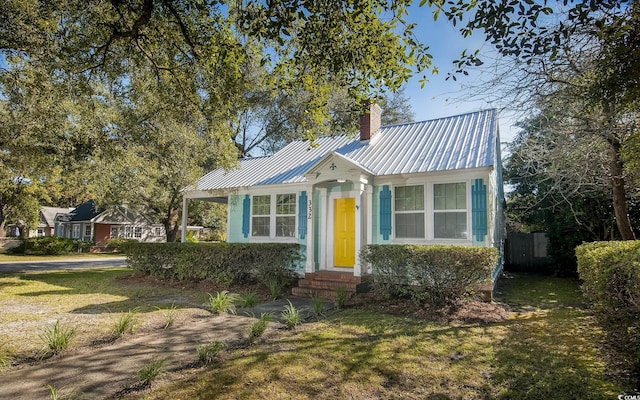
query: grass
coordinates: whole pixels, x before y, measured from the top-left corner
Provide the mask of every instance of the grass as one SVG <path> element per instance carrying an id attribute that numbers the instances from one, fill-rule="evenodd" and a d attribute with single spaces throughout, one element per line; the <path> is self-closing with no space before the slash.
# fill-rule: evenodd
<path id="1" fill-rule="evenodd" d="M 117 319 L 114 325 L 112 332 L 115 337 L 121 336 L 134 331 L 138 323 L 137 318 L 138 309 L 134 309 L 120 315 Z"/>
<path id="2" fill-rule="evenodd" d="M 252 398 L 308 399 L 375 398 L 565 399 L 594 399 L 615 398 L 623 392 L 632 393 L 633 386 L 622 380 L 603 360 L 607 359 L 598 346 L 604 337 L 585 307 L 576 281 L 551 277 L 513 276 L 502 279 L 497 300 L 508 303 L 513 312 L 509 320 L 485 325 L 438 323 L 348 308 L 321 321 L 309 323 L 290 331 L 280 330 L 268 340 L 252 346 L 226 350 L 218 363 L 196 370 L 184 370 L 167 380 L 170 384 L 150 392 L 131 395 L 127 398 L 165 399 Z M 162 287 L 143 280 L 128 279 L 132 273 L 129 269 L 109 269 L 19 274 L 0 274 L 0 349 L 16 363 L 41 349 L 42 343 L 38 334 L 50 321 L 80 319 L 72 346 L 87 344 L 110 333 L 114 317 L 137 307 L 141 325 L 152 315 L 163 321 L 162 311 L 172 304 L 206 304 L 207 291 Z"/>
<path id="3" fill-rule="evenodd" d="M 163 365 L 165 361 L 164 359 L 153 359 L 149 364 L 142 367 L 136 372 L 136 376 L 142 386 L 148 386 L 161 374 Z"/>
<path id="4" fill-rule="evenodd" d="M 248 339 L 248 343 L 252 344 L 259 338 L 263 335 L 267 328 L 269 323 L 273 320 L 273 313 L 262 313 L 258 319 L 250 325 L 249 330 Z"/>
<path id="5" fill-rule="evenodd" d="M 292 305 L 291 301 L 288 300 L 289 305 L 285 305 L 284 309 L 281 313 L 281 317 L 287 329 L 294 329 L 298 325 L 302 323 L 301 310 Z"/>
<path id="6" fill-rule="evenodd" d="M 238 299 L 238 306 L 242 308 L 252 307 L 257 304 L 261 303 L 261 299 L 260 297 L 257 293 L 253 292 L 245 292 L 247 293 L 243 293 L 239 294 Z"/>
<path id="7" fill-rule="evenodd" d="M 72 260 L 93 259 L 97 258 L 120 257 L 124 257 L 123 253 L 71 253 L 64 255 L 34 255 L 12 254 L 0 254 L 0 262 L 38 261 L 57 260 Z"/>
<path id="8" fill-rule="evenodd" d="M 506 302 L 515 310 L 507 321 L 485 325 L 437 323 L 353 309 L 348 309 L 295 331 L 283 331 L 281 335 L 257 346 L 229 351 L 224 361 L 207 370 L 195 371 L 187 377 L 138 398 L 150 399 L 179 398 L 199 399 L 218 398 L 340 399 L 344 398 L 363 399 L 375 398 L 444 399 L 595 399 L 616 398 L 620 393 L 631 392 L 632 387 L 610 373 L 597 345 L 602 339 L 602 333 L 583 306 L 577 282 L 553 277 L 518 276 L 505 279 L 500 288 L 499 300 Z"/>
<path id="9" fill-rule="evenodd" d="M 214 341 L 209 343 L 199 345 L 197 348 L 198 358 L 199 362 L 205 365 L 208 365 L 214 362 L 218 354 L 228 346 L 223 342 L 218 341 Z"/>
<path id="10" fill-rule="evenodd" d="M 238 294 L 232 293 L 224 290 L 219 292 L 214 295 L 209 293 L 209 301 L 210 309 L 212 313 L 221 315 L 225 313 L 236 314 L 236 307 L 235 302 L 237 302 L 239 298 Z"/>
<path id="11" fill-rule="evenodd" d="M 63 324 L 58 319 L 53 326 L 44 329 L 40 336 L 44 343 L 45 347 L 42 352 L 42 356 L 46 357 L 58 354 L 66 350 L 69 346 L 76 331 L 75 327 Z"/>
<path id="12" fill-rule="evenodd" d="M 32 358 L 42 350 L 42 342 L 40 336 L 42 328 L 59 319 L 63 321 L 82 320 L 82 324 L 77 324 L 72 346 L 90 345 L 95 341 L 111 337 L 115 319 L 129 310 L 138 309 L 139 330 L 157 329 L 156 322 L 165 318 L 161 316 L 172 303 L 182 312 L 194 311 L 192 304 L 205 304 L 207 297 L 206 291 L 192 291 L 155 285 L 143 280 L 129 279 L 134 272 L 126 268 L 56 271 L 12 274 L 0 274 L 0 345 L 3 353 L 11 356 L 13 363 L 19 363 Z"/>

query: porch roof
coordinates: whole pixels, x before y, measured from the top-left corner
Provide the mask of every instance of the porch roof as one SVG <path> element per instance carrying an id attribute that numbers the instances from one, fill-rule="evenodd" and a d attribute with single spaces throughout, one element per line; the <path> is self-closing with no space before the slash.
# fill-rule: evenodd
<path id="1" fill-rule="evenodd" d="M 307 181 L 304 175 L 328 154 L 335 152 L 378 176 L 477 168 L 493 166 L 499 141 L 497 114 L 496 109 L 492 109 L 449 117 L 400 125 L 383 126 L 369 143 L 362 143 L 356 135 L 327 136 L 318 138 L 313 147 L 308 141 L 296 140 L 271 156 L 255 158 L 240 159 L 237 168 L 229 170 L 216 169 L 203 176 L 196 185 L 186 188 L 185 192 L 229 189 L 263 185 L 302 183 Z"/>

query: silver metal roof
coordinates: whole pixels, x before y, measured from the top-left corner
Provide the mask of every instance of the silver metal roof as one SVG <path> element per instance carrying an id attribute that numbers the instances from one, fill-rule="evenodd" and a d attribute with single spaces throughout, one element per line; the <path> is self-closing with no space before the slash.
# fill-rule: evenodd
<path id="1" fill-rule="evenodd" d="M 297 140 L 289 144 L 273 155 L 266 157 L 240 159 L 237 168 L 232 170 L 216 169 L 203 176 L 195 187 L 190 187 L 186 191 L 228 189 L 264 185 L 306 182 L 305 173 L 330 152 L 335 152 L 366 168 L 377 176 L 477 168 L 493 166 L 496 155 L 496 147 L 499 142 L 498 131 L 497 111 L 492 109 L 437 119 L 400 125 L 384 126 L 376 133 L 371 143 L 360 143 L 359 137 L 346 135 L 321 137 L 316 140 L 316 146 L 311 146 L 308 141 Z"/>

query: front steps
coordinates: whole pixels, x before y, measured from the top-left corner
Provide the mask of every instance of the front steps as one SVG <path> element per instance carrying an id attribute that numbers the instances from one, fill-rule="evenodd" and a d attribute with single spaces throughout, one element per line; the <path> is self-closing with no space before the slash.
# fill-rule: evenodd
<path id="1" fill-rule="evenodd" d="M 354 276 L 352 272 L 322 271 L 313 273 L 306 273 L 304 278 L 298 280 L 298 286 L 292 288 L 292 292 L 293 296 L 310 298 L 315 296 L 332 301 L 336 301 L 338 288 L 343 287 L 347 293 L 347 298 L 352 297 L 354 293 L 366 291 L 368 286 L 367 277 Z"/>

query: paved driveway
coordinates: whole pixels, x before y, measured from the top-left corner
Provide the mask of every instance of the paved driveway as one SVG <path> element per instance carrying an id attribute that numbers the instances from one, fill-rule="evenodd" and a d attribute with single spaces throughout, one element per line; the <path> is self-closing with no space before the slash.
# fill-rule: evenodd
<path id="1" fill-rule="evenodd" d="M 109 258 L 77 259 L 59 260 L 35 261 L 0 262 L 0 273 L 10 273 L 36 271 L 76 269 L 85 268 L 113 268 L 126 266 L 126 257 L 107 257 Z"/>

